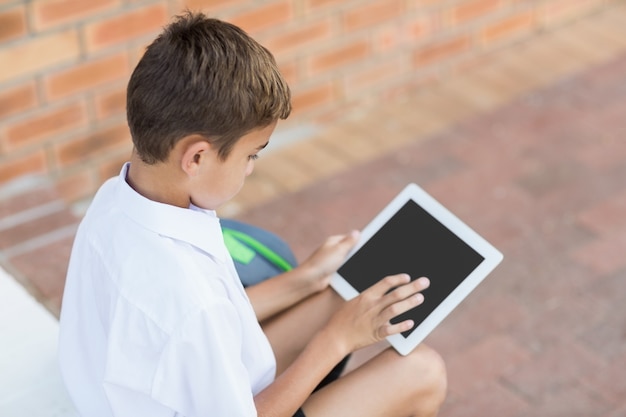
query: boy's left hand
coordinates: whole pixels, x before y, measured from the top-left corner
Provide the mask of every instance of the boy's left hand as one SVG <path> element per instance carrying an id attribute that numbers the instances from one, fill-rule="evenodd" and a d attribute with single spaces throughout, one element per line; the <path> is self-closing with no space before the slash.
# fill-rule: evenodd
<path id="1" fill-rule="evenodd" d="M 308 273 L 304 274 L 310 281 L 314 292 L 320 291 L 326 288 L 329 284 L 333 273 L 341 266 L 350 250 L 355 246 L 358 241 L 360 234 L 358 231 L 353 231 L 347 234 L 330 236 L 326 240 L 311 256 L 304 261 L 301 265 Z"/>

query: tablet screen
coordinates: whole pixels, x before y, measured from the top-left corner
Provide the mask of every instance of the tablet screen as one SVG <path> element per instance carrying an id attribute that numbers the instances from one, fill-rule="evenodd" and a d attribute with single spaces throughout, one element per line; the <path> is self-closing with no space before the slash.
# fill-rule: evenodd
<path id="1" fill-rule="evenodd" d="M 408 273 L 413 280 L 426 275 L 430 280 L 430 287 L 424 291 L 424 302 L 419 306 L 393 319 L 392 324 L 411 318 L 416 325 L 410 330 L 401 334 L 406 338 L 455 288 L 483 262 L 484 257 L 473 249 L 412 200 L 409 200 L 360 248 L 347 261 L 337 272 L 359 292 L 361 292 L 386 276 L 401 273 Z"/>

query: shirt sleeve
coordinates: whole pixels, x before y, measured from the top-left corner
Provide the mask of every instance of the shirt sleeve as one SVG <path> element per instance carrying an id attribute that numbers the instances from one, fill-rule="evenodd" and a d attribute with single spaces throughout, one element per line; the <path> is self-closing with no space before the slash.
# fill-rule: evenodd
<path id="1" fill-rule="evenodd" d="M 190 315 L 180 329 L 165 346 L 157 366 L 152 391 L 152 395 L 157 401 L 187 417 L 226 416 L 257 417 L 249 375 L 241 359 L 242 329 L 239 316 L 233 305 L 224 300 L 215 303 L 208 309 L 203 309 Z"/>

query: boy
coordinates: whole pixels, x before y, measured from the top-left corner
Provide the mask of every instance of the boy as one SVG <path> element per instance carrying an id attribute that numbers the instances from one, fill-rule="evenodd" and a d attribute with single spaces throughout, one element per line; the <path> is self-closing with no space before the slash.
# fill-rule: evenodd
<path id="1" fill-rule="evenodd" d="M 440 356 L 423 345 L 404 358 L 389 349 L 320 390 L 315 387 L 349 353 L 412 327 L 410 320 L 391 325 L 389 319 L 421 303 L 428 280 L 423 278 L 412 281 L 404 274 L 387 277 L 347 304 L 328 287 L 329 279 L 358 238 L 357 232 L 329 238 L 304 264 L 286 273 L 243 290 L 224 244 L 215 209 L 238 193 L 260 150 L 267 145 L 278 119 L 285 119 L 290 111 L 290 93 L 270 53 L 235 26 L 197 14 L 181 15 L 150 45 L 130 78 L 127 94 L 128 120 L 134 144 L 133 154 L 119 176 L 106 182 L 99 190 L 78 231 L 72 253 L 61 313 L 60 364 L 66 385 L 81 416 L 226 416 L 435 416 L 445 394 L 445 373 Z"/>

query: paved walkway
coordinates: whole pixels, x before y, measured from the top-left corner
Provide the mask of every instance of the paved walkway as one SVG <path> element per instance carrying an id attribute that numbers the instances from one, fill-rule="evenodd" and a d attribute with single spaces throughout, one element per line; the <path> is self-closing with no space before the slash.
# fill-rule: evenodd
<path id="1" fill-rule="evenodd" d="M 400 102 L 382 105 L 376 112 L 357 115 L 324 130 L 310 140 L 261 156 L 257 169 L 240 196 L 221 211 L 281 233 L 292 245 L 300 259 L 307 255 L 326 235 L 363 227 L 379 209 L 408 182 L 417 182 L 505 253 L 505 260 L 427 340 L 447 359 L 451 391 L 441 416 L 556 417 L 626 417 L 626 240 L 626 30 L 626 7 L 618 6 L 599 14 L 469 66 L 462 76 L 409 94 Z M 1 264 L 54 314 L 58 312 L 66 262 L 76 219 L 49 189 L 36 182 L 28 187 L 49 191 L 25 194 L 9 190 L 0 195 L 0 260 Z"/>
<path id="2" fill-rule="evenodd" d="M 327 235 L 363 227 L 407 182 L 417 182 L 505 253 L 504 263 L 426 340 L 445 357 L 449 368 L 450 394 L 441 417 L 497 416 L 502 417 L 625 417 L 626 413 L 626 51 L 581 73 L 552 79 L 547 85 L 502 105 L 481 88 L 495 80 L 485 74 L 497 73 L 503 85 L 518 88 L 515 77 L 523 72 L 486 68 L 428 94 L 427 104 L 445 94 L 461 94 L 475 80 L 485 79 L 462 98 L 484 102 L 486 112 L 443 127 L 431 136 L 416 136 L 394 150 L 313 183 L 246 212 L 241 218 L 279 232 L 291 242 L 302 259 Z M 411 136 L 423 118 L 419 96 L 386 113 L 359 121 L 358 134 L 372 137 L 381 150 L 397 135 Z M 528 67 L 548 68 L 540 56 L 563 68 L 576 61 L 570 49 L 553 49 L 548 42 L 529 46 L 535 59 L 528 59 Z M 352 136 L 335 135 L 326 142 L 356 159 L 362 150 Z M 447 101 L 449 107 L 435 103 L 428 115 L 445 113 L 464 114 L 465 102 Z M 293 152 L 295 164 L 317 163 L 310 144 L 303 144 L 304 152 Z M 491 64 L 495 67 L 526 59 L 523 52 L 517 57 L 510 52 Z M 589 53 L 605 56 L 604 43 L 590 41 Z M 572 48 L 581 46 L 568 36 L 562 36 Z M 399 114 L 399 125 L 386 130 L 385 123 L 395 123 Z"/>

